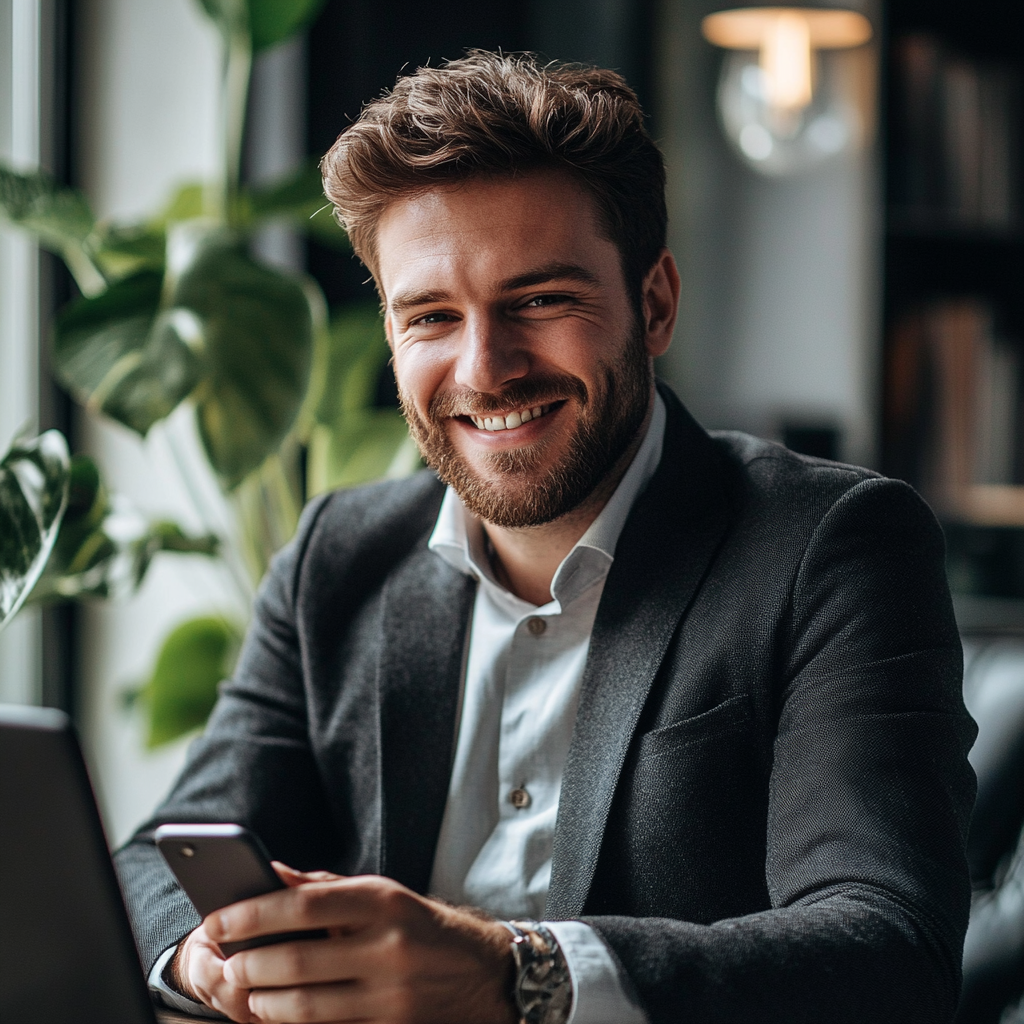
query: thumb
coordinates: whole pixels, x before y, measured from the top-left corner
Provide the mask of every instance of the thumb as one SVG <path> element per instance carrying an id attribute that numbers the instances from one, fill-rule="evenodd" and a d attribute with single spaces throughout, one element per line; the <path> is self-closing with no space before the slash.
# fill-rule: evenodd
<path id="1" fill-rule="evenodd" d="M 279 877 L 289 888 L 312 882 L 321 882 L 339 880 L 345 877 L 328 871 L 321 871 L 305 872 L 297 870 L 279 861 L 271 861 L 272 866 Z"/>

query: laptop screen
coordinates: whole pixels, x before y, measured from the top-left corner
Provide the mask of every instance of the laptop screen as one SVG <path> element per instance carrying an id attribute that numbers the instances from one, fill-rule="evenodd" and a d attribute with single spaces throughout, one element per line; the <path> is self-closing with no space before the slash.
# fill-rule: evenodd
<path id="1" fill-rule="evenodd" d="M 22 1024 L 156 1024 L 152 1008 L 77 739 L 66 715 L 53 710 L 0 705 L 0 1020 Z"/>

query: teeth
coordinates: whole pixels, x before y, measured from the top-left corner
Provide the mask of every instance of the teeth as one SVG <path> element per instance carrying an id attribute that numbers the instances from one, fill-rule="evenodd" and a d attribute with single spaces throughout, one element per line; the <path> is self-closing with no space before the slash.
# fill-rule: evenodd
<path id="1" fill-rule="evenodd" d="M 508 429 L 514 429 L 525 423 L 544 415 L 550 408 L 550 406 L 539 406 L 515 411 L 504 416 L 484 417 L 473 416 L 469 417 L 477 428 L 493 432 Z"/>

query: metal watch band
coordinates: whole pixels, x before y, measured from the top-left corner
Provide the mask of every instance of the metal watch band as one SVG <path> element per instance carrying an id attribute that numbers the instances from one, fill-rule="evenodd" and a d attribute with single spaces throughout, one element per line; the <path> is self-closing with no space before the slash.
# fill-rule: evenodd
<path id="1" fill-rule="evenodd" d="M 521 1016 L 520 1024 L 566 1024 L 571 1011 L 573 994 L 572 984 L 566 961 L 557 941 L 548 928 L 539 922 L 530 920 L 506 922 L 512 936 L 512 951 L 516 966 L 514 996 L 517 1008 Z"/>

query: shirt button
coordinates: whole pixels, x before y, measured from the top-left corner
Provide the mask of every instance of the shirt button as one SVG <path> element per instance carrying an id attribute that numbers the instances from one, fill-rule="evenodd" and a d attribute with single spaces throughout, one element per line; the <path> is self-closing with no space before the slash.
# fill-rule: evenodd
<path id="1" fill-rule="evenodd" d="M 535 636 L 539 636 L 545 632 L 547 624 L 545 619 L 538 617 L 532 617 L 527 620 L 527 627 L 529 632 Z"/>
<path id="2" fill-rule="evenodd" d="M 531 797 L 527 790 L 522 786 L 511 791 L 509 795 L 509 801 L 517 810 L 527 808 L 531 802 Z"/>

